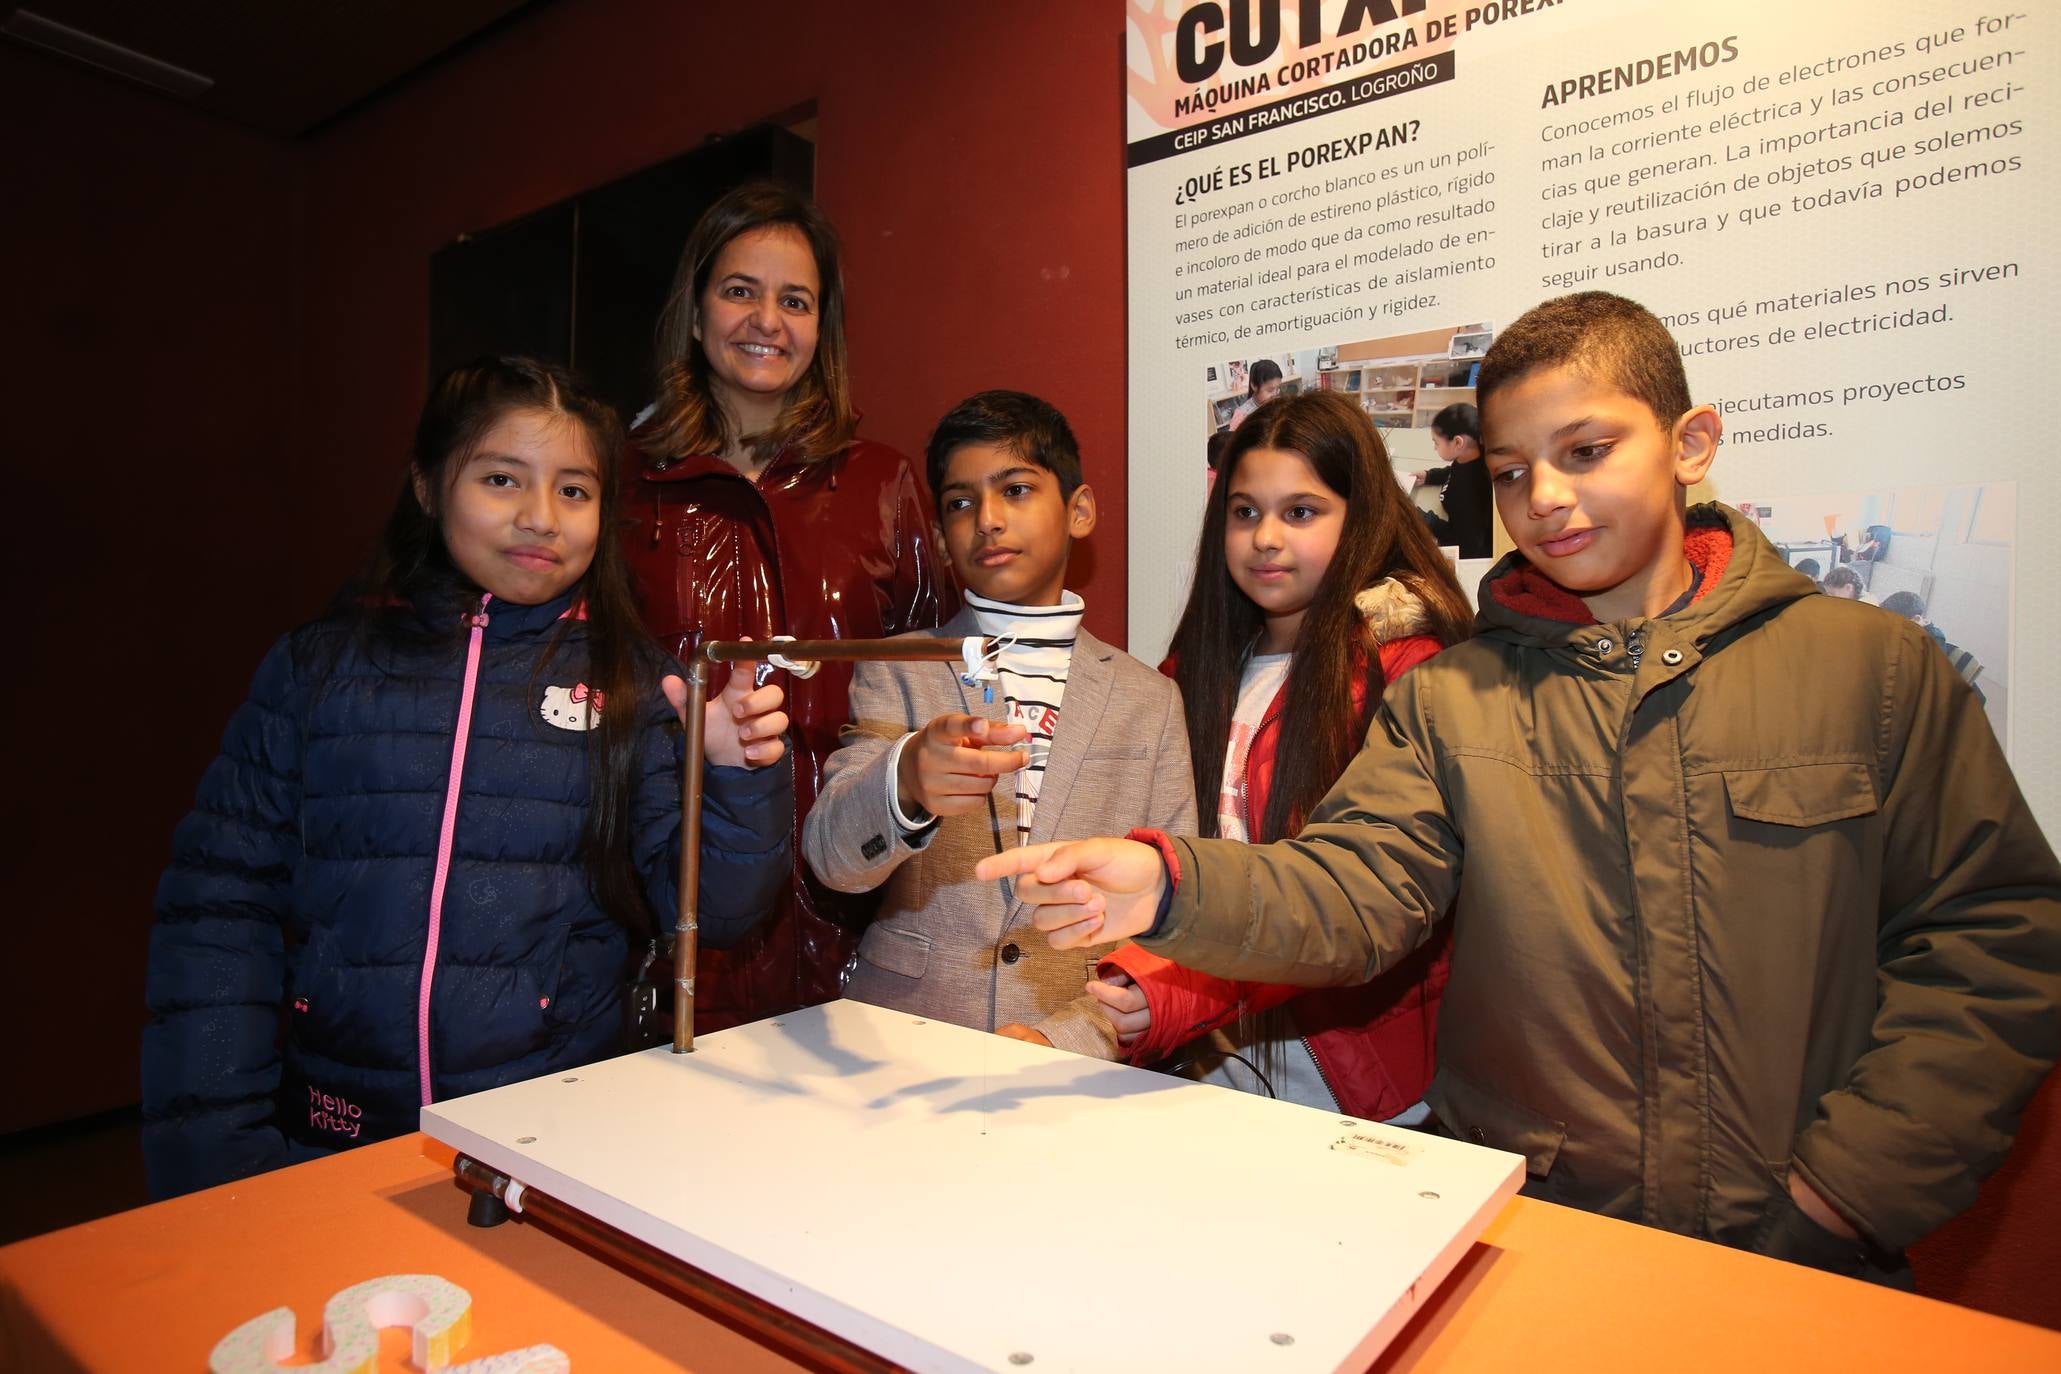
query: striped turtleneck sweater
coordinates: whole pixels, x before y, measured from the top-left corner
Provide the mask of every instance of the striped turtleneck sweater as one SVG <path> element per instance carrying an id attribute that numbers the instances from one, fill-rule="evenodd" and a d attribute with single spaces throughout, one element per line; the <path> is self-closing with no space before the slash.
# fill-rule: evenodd
<path id="1" fill-rule="evenodd" d="M 1015 775 L 1015 825 L 1018 844 L 1027 843 L 1061 708 L 1072 655 L 1084 611 L 1083 599 L 1064 591 L 1057 606 L 1024 606 L 991 601 L 969 592 L 964 600 L 974 611 L 982 634 L 998 645 L 995 662 L 1001 676 L 994 689 L 1001 701 L 977 705 L 976 710 L 1003 704 L 1005 711 L 998 719 L 1025 727 L 1030 762 Z"/>

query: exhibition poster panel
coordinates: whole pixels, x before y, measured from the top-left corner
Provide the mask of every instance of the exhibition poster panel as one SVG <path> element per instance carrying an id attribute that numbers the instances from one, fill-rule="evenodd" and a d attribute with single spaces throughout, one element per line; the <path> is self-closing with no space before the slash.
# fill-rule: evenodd
<path id="1" fill-rule="evenodd" d="M 1150 662 L 1166 645 L 1185 596 L 1207 480 L 1207 439 L 1234 422 L 1254 362 L 1272 358 L 1289 388 L 1348 393 L 1374 418 L 1400 471 L 1431 463 L 1430 420 L 1445 405 L 1472 400 L 1476 365 L 1499 329 L 1541 299 L 1588 288 L 1630 295 L 1664 318 L 1680 343 L 1694 399 L 1720 407 L 1726 437 L 1710 481 L 1692 495 L 1740 508 L 1807 574 L 1851 569 L 1868 600 L 1923 614 L 1975 684 L 2043 824 L 2061 820 L 2061 576 L 2036 517 L 2054 400 L 2055 17 L 2036 7 L 1870 3 L 1742 5 L 1705 0 L 1233 0 L 1126 5 L 1131 508 L 1156 514 L 1131 529 L 1130 644 Z"/>

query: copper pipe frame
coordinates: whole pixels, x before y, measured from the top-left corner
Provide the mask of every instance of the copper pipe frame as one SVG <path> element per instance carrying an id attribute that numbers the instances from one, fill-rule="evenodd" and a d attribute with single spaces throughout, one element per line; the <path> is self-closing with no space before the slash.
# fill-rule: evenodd
<path id="1" fill-rule="evenodd" d="M 939 638 L 925 635 L 880 639 L 741 641 L 711 641 L 703 645 L 698 655 L 712 662 L 739 662 L 765 659 L 770 651 L 793 663 L 836 661 L 916 662 L 925 661 L 959 662 L 966 640 L 958 638 Z M 983 653 L 991 646 L 983 639 Z"/>
<path id="2" fill-rule="evenodd" d="M 702 829 L 703 777 L 706 750 L 705 716 L 710 660 L 698 653 L 687 666 L 687 698 L 684 721 L 685 743 L 681 797 L 682 835 L 674 947 L 674 1053 L 693 1052 L 693 1017 L 698 950 L 698 895 L 701 864 L 700 845 Z"/>
<path id="3" fill-rule="evenodd" d="M 964 639 L 909 636 L 890 639 L 746 641 L 710 641 L 702 645 L 687 663 L 687 698 L 681 806 L 682 836 L 674 948 L 674 1054 L 693 1053 L 693 1019 L 698 951 L 699 880 L 705 755 L 705 715 L 711 664 L 762 660 L 770 650 L 792 663 L 835 661 L 960 662 L 966 648 Z M 982 653 L 991 646 L 983 640 Z"/>
<path id="4" fill-rule="evenodd" d="M 552 1232 L 597 1251 L 641 1277 L 677 1293 L 693 1305 L 801 1364 L 838 1374 L 883 1374 L 903 1368 L 724 1280 L 598 1220 L 556 1198 L 525 1186 L 512 1210 Z M 512 1178 L 460 1152 L 453 1165 L 457 1182 L 470 1192 L 489 1194 L 505 1202 Z"/>

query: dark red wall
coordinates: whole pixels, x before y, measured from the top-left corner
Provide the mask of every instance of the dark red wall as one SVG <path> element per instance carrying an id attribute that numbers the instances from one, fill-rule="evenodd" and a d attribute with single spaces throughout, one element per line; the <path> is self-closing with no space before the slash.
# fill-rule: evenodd
<path id="1" fill-rule="evenodd" d="M 16 493 L 5 522 L 17 651 L 8 677 L 7 974 L 0 1015 L 9 1089 L 0 1095 L 0 1132 L 135 1102 L 143 966 L 152 892 L 174 827 L 265 644 L 305 608 L 329 575 L 300 567 L 294 550 L 309 508 L 294 492 L 290 455 L 305 429 L 297 417 L 296 197 L 289 149 L 88 72 L 0 42 L 0 195 L 0 261 L 6 264 L 6 304 L 0 307 L 0 390 L 8 398 L 4 452 Z"/>

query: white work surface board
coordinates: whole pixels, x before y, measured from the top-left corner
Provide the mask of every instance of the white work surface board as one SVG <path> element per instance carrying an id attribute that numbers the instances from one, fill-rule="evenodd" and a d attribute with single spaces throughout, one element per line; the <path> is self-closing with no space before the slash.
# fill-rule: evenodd
<path id="1" fill-rule="evenodd" d="M 1081 1057 L 846 1000 L 699 1038 L 691 1056 L 660 1048 L 422 1109 L 425 1133 L 620 1230 L 916 1371 L 1327 1371 L 1365 1368 L 1522 1182 L 1522 1157 Z"/>

